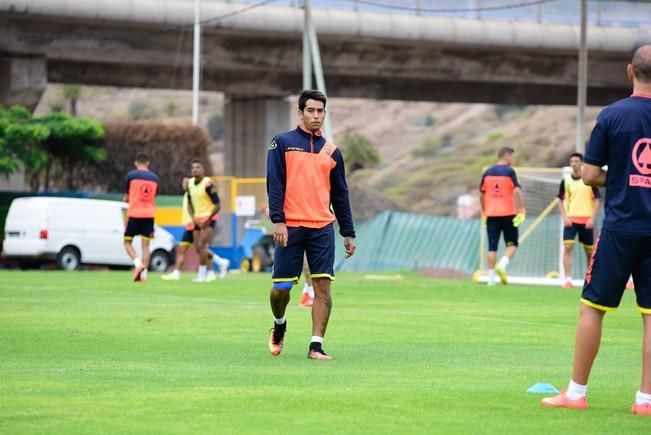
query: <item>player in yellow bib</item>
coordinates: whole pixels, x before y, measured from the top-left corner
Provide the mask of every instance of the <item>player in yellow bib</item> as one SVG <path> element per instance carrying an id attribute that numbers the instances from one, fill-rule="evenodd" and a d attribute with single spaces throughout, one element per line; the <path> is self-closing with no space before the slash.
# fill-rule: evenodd
<path id="1" fill-rule="evenodd" d="M 187 210 L 191 218 L 194 225 L 193 237 L 195 249 L 199 255 L 200 260 L 200 264 L 197 276 L 194 281 L 198 282 L 202 282 L 206 281 L 208 268 L 212 258 L 216 257 L 217 261 L 223 263 L 229 260 L 219 258 L 214 254 L 209 251 L 209 244 L 212 239 L 213 234 L 218 218 L 218 213 L 221 207 L 219 198 L 214 181 L 209 177 L 205 176 L 205 169 L 200 159 L 194 158 L 191 163 L 191 169 L 192 177 L 188 182 L 188 198 Z"/>
<path id="2" fill-rule="evenodd" d="M 579 242 L 583 245 L 588 265 L 592 253 L 594 242 L 594 229 L 595 217 L 600 205 L 600 194 L 598 188 L 586 185 L 582 179 L 583 155 L 577 152 L 570 155 L 569 164 L 572 170 L 571 174 L 564 177 L 560 184 L 558 198 L 560 199 L 559 210 L 563 220 L 564 226 L 563 238 L 564 248 L 563 262 L 565 278 L 564 288 L 572 288 L 572 256 L 576 235 L 578 234 Z"/>
<path id="3" fill-rule="evenodd" d="M 189 200 L 188 187 L 189 177 L 183 177 L 182 182 L 183 193 L 182 210 L 182 223 L 184 230 L 178 247 L 176 251 L 176 261 L 174 270 L 170 273 L 160 276 L 164 280 L 180 280 L 181 272 L 183 268 L 187 251 L 194 243 L 194 223 L 192 217 L 189 213 L 188 206 Z M 207 253 L 212 257 L 211 259 L 219 269 L 220 273 L 219 277 L 223 279 L 226 277 L 230 261 L 215 255 L 210 251 Z M 209 268 L 205 280 L 209 282 L 215 280 L 217 276 L 212 269 Z"/>

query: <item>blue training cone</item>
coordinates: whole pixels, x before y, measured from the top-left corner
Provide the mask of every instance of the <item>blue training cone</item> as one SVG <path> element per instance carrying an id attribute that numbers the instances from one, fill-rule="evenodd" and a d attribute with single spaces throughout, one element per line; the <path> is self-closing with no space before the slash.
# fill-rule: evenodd
<path id="1" fill-rule="evenodd" d="M 555 394 L 559 393 L 559 390 L 558 390 L 552 385 L 548 383 L 544 382 L 539 382 L 531 386 L 527 391 L 528 393 L 541 394 Z"/>

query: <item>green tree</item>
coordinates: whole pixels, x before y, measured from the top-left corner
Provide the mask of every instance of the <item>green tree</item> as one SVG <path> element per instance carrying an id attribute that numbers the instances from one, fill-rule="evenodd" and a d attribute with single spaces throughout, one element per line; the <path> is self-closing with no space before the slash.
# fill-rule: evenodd
<path id="1" fill-rule="evenodd" d="M 377 166 L 381 160 L 379 154 L 370 139 L 358 133 L 352 133 L 345 136 L 342 143 L 342 152 L 346 165 L 351 172 L 360 169 Z"/>
<path id="2" fill-rule="evenodd" d="M 19 170 L 21 166 L 26 170 L 30 177 L 30 186 L 34 191 L 40 188 L 42 175 L 44 178 L 45 190 L 49 189 L 52 169 L 57 168 L 62 176 L 65 187 L 69 189 L 75 189 L 74 172 L 77 165 L 98 163 L 106 158 L 106 152 L 102 145 L 104 134 L 104 127 L 97 122 L 86 118 L 75 118 L 63 113 L 55 112 L 42 117 L 32 117 L 31 113 L 21 106 L 14 106 L 7 110 L 0 108 L 0 175 L 7 176 Z"/>
<path id="3" fill-rule="evenodd" d="M 41 145 L 50 133 L 45 126 L 33 122 L 31 114 L 28 110 L 20 106 L 13 106 L 7 110 L 0 107 L 0 174 L 6 177 L 17 171 L 22 167 L 29 168 L 41 168 L 47 160 L 47 156 Z"/>
<path id="4" fill-rule="evenodd" d="M 104 137 L 104 128 L 100 123 L 86 118 L 75 118 L 62 113 L 52 113 L 38 119 L 51 133 L 42 144 L 48 156 L 45 174 L 45 189 L 48 191 L 52 165 L 57 165 L 64 175 L 66 188 L 72 190 L 76 188 L 74 174 L 76 165 L 95 164 L 106 159 L 106 151 L 102 145 L 102 141 Z"/>

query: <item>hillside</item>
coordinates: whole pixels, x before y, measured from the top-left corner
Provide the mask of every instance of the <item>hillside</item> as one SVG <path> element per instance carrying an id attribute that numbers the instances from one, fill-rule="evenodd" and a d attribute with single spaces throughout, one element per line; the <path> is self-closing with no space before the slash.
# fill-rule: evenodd
<path id="1" fill-rule="evenodd" d="M 359 171 L 353 174 L 350 181 L 379 191 L 407 209 L 428 214 L 454 215 L 457 196 L 466 193 L 476 194 L 483 167 L 495 162 L 497 149 L 505 145 L 515 149 L 515 162 L 517 166 L 557 167 L 565 165 L 569 154 L 575 149 L 575 107 L 557 106 L 499 106 L 483 104 L 452 104 L 387 102 L 380 105 L 362 100 L 334 100 L 331 110 L 337 138 L 352 130 L 365 135 L 375 143 L 382 158 L 382 164 L 376 169 Z M 586 132 L 590 131 L 599 109 L 590 107 L 587 112 Z M 376 106 L 371 110 L 367 109 L 369 104 Z"/>
<path id="2" fill-rule="evenodd" d="M 378 149 L 382 162 L 377 168 L 360 170 L 350 175 L 350 184 L 356 188 L 354 194 L 365 198 L 363 215 L 368 215 L 392 204 L 406 210 L 437 215 L 454 215 L 457 197 L 464 193 L 476 194 L 482 168 L 494 162 L 497 148 L 507 145 L 516 149 L 515 160 L 518 166 L 556 167 L 564 165 L 575 143 L 575 108 L 566 106 L 500 106 L 484 104 L 451 104 L 353 99 L 332 99 L 328 105 L 335 131 L 335 139 L 339 144 L 347 133 L 356 132 L 368 137 Z M 175 121 L 189 120 L 191 95 L 189 91 L 129 89 L 83 87 L 78 106 L 79 114 L 105 121 L 119 121 L 137 118 Z M 207 126 L 211 121 L 213 130 L 223 116 L 223 94 L 206 92 L 201 97 L 201 124 Z M 37 111 L 44 112 L 53 107 L 66 107 L 61 86 L 50 85 Z M 223 173 L 223 143 L 218 139 L 209 148 L 211 162 L 217 173 Z M 587 112 L 586 131 L 590 131 L 599 109 L 590 107 Z"/>

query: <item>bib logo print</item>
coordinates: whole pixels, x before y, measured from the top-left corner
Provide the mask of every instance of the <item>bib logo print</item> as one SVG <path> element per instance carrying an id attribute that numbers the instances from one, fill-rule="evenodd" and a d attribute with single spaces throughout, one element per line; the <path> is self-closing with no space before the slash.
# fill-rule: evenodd
<path id="1" fill-rule="evenodd" d="M 651 188 L 651 162 L 651 138 L 641 138 L 636 143 L 632 152 L 632 160 L 635 167 L 641 175 L 633 174 L 629 175 L 629 186 L 647 188 Z"/>

